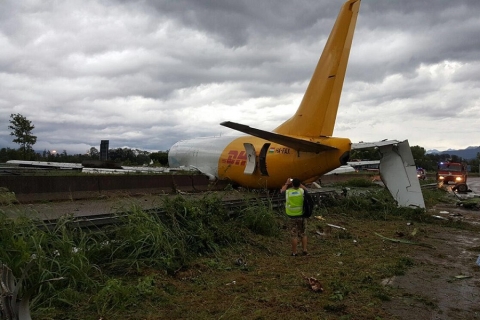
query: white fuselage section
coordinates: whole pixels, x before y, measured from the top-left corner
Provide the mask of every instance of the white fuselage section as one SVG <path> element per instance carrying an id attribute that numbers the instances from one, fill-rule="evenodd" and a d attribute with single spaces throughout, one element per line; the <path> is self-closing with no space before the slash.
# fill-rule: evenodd
<path id="1" fill-rule="evenodd" d="M 170 149 L 168 155 L 169 166 L 174 168 L 185 167 L 192 167 L 209 176 L 210 179 L 214 178 L 218 178 L 218 164 L 222 153 L 231 142 L 239 136 L 222 136 L 220 137 L 211 137 L 199 138 L 188 140 L 182 140 L 174 144 Z"/>

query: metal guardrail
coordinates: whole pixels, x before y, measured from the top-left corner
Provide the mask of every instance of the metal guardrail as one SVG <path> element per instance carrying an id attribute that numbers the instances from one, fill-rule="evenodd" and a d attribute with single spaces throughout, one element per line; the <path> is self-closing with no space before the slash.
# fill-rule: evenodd
<path id="1" fill-rule="evenodd" d="M 129 212 L 120 212 L 118 213 L 96 214 L 85 216 L 77 216 L 68 221 L 67 225 L 72 228 L 98 228 L 109 225 L 122 223 L 123 219 L 128 216 Z M 257 204 L 267 206 L 271 205 L 273 209 L 283 208 L 285 200 L 284 194 L 277 194 L 269 196 L 254 197 L 247 199 L 239 199 L 222 201 L 225 208 L 231 212 Z M 37 227 L 46 230 L 53 230 L 64 218 L 57 219 L 53 219 L 43 220 L 37 224 Z M 318 191 L 310 191 L 310 193 L 314 199 L 315 203 L 320 203 L 322 197 L 332 196 L 337 191 L 330 190 L 326 191 L 320 190 Z M 151 214 L 161 215 L 167 213 L 161 206 L 149 209 L 144 209 L 144 212 Z"/>

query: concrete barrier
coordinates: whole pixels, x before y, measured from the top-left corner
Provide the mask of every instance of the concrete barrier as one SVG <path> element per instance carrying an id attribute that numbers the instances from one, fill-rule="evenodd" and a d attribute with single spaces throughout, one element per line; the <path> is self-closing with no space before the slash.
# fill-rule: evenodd
<path id="1" fill-rule="evenodd" d="M 24 203 L 40 201 L 73 200 L 95 198 L 119 193 L 128 195 L 147 194 L 173 193 L 177 191 L 192 192 L 223 190 L 227 187 L 229 181 L 217 181 L 212 183 L 203 175 L 87 175 L 83 176 L 0 176 L 0 186 L 14 192 L 18 201 Z M 320 179 L 322 184 L 336 183 L 358 178 L 371 179 L 372 175 L 360 174 L 342 174 L 324 176 Z"/>
<path id="2" fill-rule="evenodd" d="M 122 193 L 130 195 L 143 194 L 173 193 L 178 190 L 188 192 L 192 192 L 204 190 L 218 190 L 215 185 L 209 186 L 209 181 L 202 175 L 89 175 L 87 176 L 0 176 L 0 187 L 6 188 L 10 191 L 15 193 L 16 197 L 19 202 L 29 202 L 59 200 L 72 200 L 92 198 L 96 198 L 106 195 Z"/>

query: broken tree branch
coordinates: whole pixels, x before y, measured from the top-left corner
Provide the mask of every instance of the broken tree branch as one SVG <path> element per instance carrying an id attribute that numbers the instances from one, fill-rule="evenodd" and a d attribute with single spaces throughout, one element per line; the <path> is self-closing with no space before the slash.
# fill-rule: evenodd
<path id="1" fill-rule="evenodd" d="M 437 249 L 433 246 L 428 244 L 423 243 L 413 242 L 411 241 L 398 239 L 388 238 L 382 235 L 375 232 L 375 236 L 376 235 L 385 240 L 386 240 L 397 243 L 409 244 L 414 245 L 421 246 L 433 249 Z"/>

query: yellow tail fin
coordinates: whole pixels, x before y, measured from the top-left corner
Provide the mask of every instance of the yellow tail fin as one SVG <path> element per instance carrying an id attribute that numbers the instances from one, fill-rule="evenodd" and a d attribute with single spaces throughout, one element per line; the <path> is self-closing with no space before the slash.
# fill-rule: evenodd
<path id="1" fill-rule="evenodd" d="M 361 0 L 348 0 L 342 7 L 324 49 L 301 103 L 295 114 L 289 119 L 274 130 L 275 133 L 290 135 L 310 137 L 332 136 L 345 75 L 349 55 Z"/>

